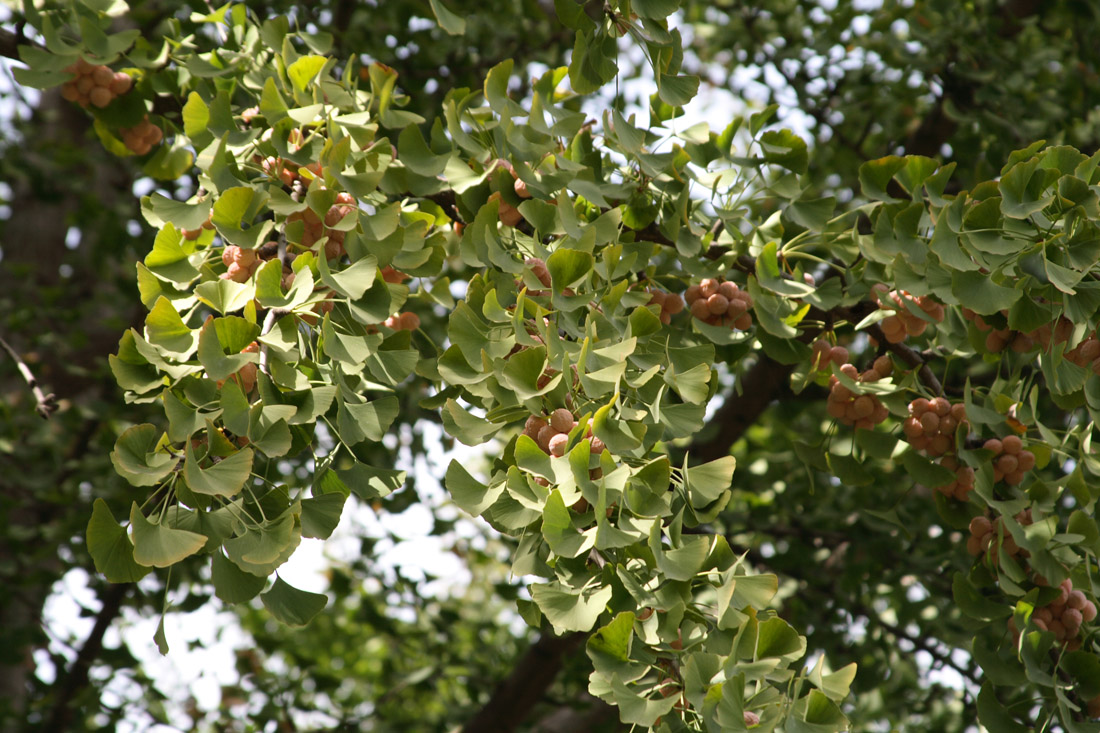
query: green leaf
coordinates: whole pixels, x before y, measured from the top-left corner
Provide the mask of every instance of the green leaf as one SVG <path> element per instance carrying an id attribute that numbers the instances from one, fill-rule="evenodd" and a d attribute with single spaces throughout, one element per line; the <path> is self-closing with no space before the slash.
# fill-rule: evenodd
<path id="1" fill-rule="evenodd" d="M 321 282 L 341 294 L 358 301 L 374 284 L 378 268 L 378 261 L 374 256 L 370 255 L 354 262 L 342 270 L 334 272 L 330 270 L 327 260 L 323 257 L 318 259 L 318 266 Z"/>
<path id="2" fill-rule="evenodd" d="M 618 71 L 617 62 L 618 49 L 615 40 L 610 34 L 602 33 L 598 36 L 591 30 L 578 30 L 568 72 L 570 83 L 574 91 L 580 94 L 589 94 L 596 91 L 606 83 L 612 80 Z"/>
<path id="3" fill-rule="evenodd" d="M 234 230 L 240 230 L 246 219 L 256 193 L 254 189 L 248 186 L 238 186 L 227 189 L 220 194 L 212 209 L 211 216 L 213 222 L 219 229 Z"/>
<path id="4" fill-rule="evenodd" d="M 168 567 L 199 551 L 206 545 L 207 537 L 190 531 L 169 528 L 159 523 L 152 523 L 143 515 L 136 502 L 132 502 L 130 515 L 131 529 L 133 534 L 134 554 L 134 561 L 140 565 L 161 568 Z"/>
<path id="5" fill-rule="evenodd" d="M 700 77 L 693 75 L 673 75 L 659 74 L 657 77 L 659 98 L 667 104 L 673 107 L 681 107 L 687 104 L 697 95 L 700 83 Z"/>
<path id="6" fill-rule="evenodd" d="M 564 501 L 561 492 L 557 489 L 553 489 L 544 504 L 541 531 L 552 552 L 560 557 L 571 558 L 578 557 L 592 548 L 595 540 L 594 532 L 580 533 L 573 525 L 572 516 Z"/>
<path id="7" fill-rule="evenodd" d="M 1042 196 L 1045 186 L 1045 171 L 1039 168 L 1039 158 L 1035 158 L 1017 164 L 1001 177 L 998 186 L 1002 197 L 1000 208 L 1004 216 L 1016 219 L 1024 219 L 1042 210 L 1053 201 L 1054 195 Z"/>
<path id="8" fill-rule="evenodd" d="M 216 596 L 225 603 L 234 604 L 249 601 L 262 591 L 267 581 L 266 577 L 261 577 L 243 571 L 225 556 L 221 551 L 212 554 L 212 561 L 211 574 Z"/>
<path id="9" fill-rule="evenodd" d="M 788 658 L 793 660 L 801 657 L 806 648 L 806 642 L 789 623 L 779 618 L 770 618 L 759 624 L 755 657 L 758 660 L 770 657 Z"/>
<path id="10" fill-rule="evenodd" d="M 702 568 L 710 553 L 713 536 L 685 535 L 680 538 L 680 547 L 664 548 L 662 544 L 660 523 L 654 525 L 649 540 L 649 547 L 656 559 L 658 567 L 663 574 L 671 580 L 684 581 L 691 580 Z"/>
<path id="11" fill-rule="evenodd" d="M 1022 290 L 1002 286 L 993 282 L 989 275 L 974 271 L 968 272 L 953 272 L 951 280 L 951 291 L 961 304 L 982 315 L 990 315 L 1011 307 L 1022 294 Z"/>
<path id="12" fill-rule="evenodd" d="M 603 406 L 596 411 L 592 419 L 592 429 L 594 434 L 603 441 L 609 450 L 614 453 L 625 453 L 639 448 L 646 431 L 646 426 L 636 422 L 620 420 L 611 415 L 611 404 Z"/>
<path id="13" fill-rule="evenodd" d="M 244 348 L 259 334 L 259 327 L 242 318 L 234 317 L 211 320 L 204 324 L 200 331 L 198 350 L 198 357 L 210 378 L 216 380 L 224 380 L 248 363 L 257 363 L 258 353 L 238 353 Z M 226 356 L 223 345 L 233 354 Z"/>
<path id="14" fill-rule="evenodd" d="M 243 309 L 254 298 L 254 289 L 247 283 L 238 283 L 228 279 L 220 279 L 199 283 L 193 291 L 198 299 L 219 313 L 226 314 Z M 200 350 L 202 345 L 200 336 Z"/>
<path id="15" fill-rule="evenodd" d="M 817 199 L 803 199 L 792 202 L 783 213 L 797 224 L 810 230 L 817 231 L 824 229 L 834 213 L 836 206 L 836 197 L 831 196 Z"/>
<path id="16" fill-rule="evenodd" d="M 814 286 L 809 285 L 804 282 L 783 278 L 778 262 L 778 244 L 773 241 L 764 246 L 757 258 L 756 276 L 760 286 L 780 295 L 788 297 L 803 297 L 815 291 Z"/>
<path id="17" fill-rule="evenodd" d="M 736 582 L 729 605 L 733 608 L 739 610 L 747 608 L 761 610 L 767 607 L 778 591 L 778 577 L 772 574 L 734 576 Z"/>
<path id="18" fill-rule="evenodd" d="M 1000 602 L 984 597 L 973 584 L 970 580 L 960 573 L 955 573 L 952 583 L 953 596 L 956 604 L 963 613 L 981 621 L 993 621 L 1006 618 L 1012 615 L 1013 611 L 1012 607 Z"/>
<path id="19" fill-rule="evenodd" d="M 680 698 L 676 695 L 665 697 L 647 698 L 640 695 L 616 676 L 612 676 L 611 685 L 612 699 L 619 709 L 619 717 L 623 724 L 628 724 L 632 727 L 637 726 L 642 726 L 646 729 L 651 729 L 657 719 L 668 714 Z"/>
<path id="20" fill-rule="evenodd" d="M 339 524 L 346 498 L 342 493 L 329 493 L 302 499 L 301 504 L 301 524 L 303 537 L 323 539 L 328 539 Z"/>
<path id="21" fill-rule="evenodd" d="M 680 0 L 634 0 L 631 5 L 632 9 L 642 18 L 648 18 L 658 20 L 663 20 L 676 11 L 680 5 Z"/>
<path id="22" fill-rule="evenodd" d="M 447 399 L 442 414 L 445 431 L 466 445 L 471 446 L 478 446 L 485 442 L 502 427 L 482 418 L 473 415 L 464 409 L 453 399 Z"/>
<path id="23" fill-rule="evenodd" d="M 987 730 L 999 733 L 1027 733 L 1033 728 L 1020 724 L 998 700 L 991 684 L 986 682 L 982 687 L 977 699 L 977 705 L 978 719 Z"/>
<path id="24" fill-rule="evenodd" d="M 176 309 L 168 299 L 162 296 L 156 302 L 146 319 L 145 331 L 147 340 L 167 353 L 184 359 L 195 350 L 198 338 L 198 332 L 192 330 L 184 323 Z"/>
<path id="25" fill-rule="evenodd" d="M 886 190 L 887 186 L 894 175 L 903 169 L 906 165 L 906 159 L 896 156 L 888 156 L 875 160 L 869 161 L 861 165 L 858 173 L 863 195 L 872 200 L 889 201 L 897 201 Z"/>
<path id="26" fill-rule="evenodd" d="M 71 73 L 59 70 L 33 69 L 16 66 L 12 68 L 12 72 L 19 85 L 39 89 L 49 89 L 60 85 L 68 81 L 73 77 Z"/>
<path id="27" fill-rule="evenodd" d="M 249 448 L 242 449 L 206 469 L 201 468 L 199 459 L 195 456 L 193 448 L 189 441 L 186 446 L 184 469 L 184 476 L 190 489 L 196 493 L 214 496 L 218 495 L 228 497 L 233 496 L 241 490 L 251 474 L 254 452 Z"/>
<path id="28" fill-rule="evenodd" d="M 441 0 L 430 0 L 430 5 L 439 25 L 450 35 L 464 35 L 466 27 L 465 19 L 461 16 L 451 11 L 445 7 Z"/>
<path id="29" fill-rule="evenodd" d="M 325 66 L 328 60 L 324 56 L 308 55 L 299 58 L 287 68 L 287 74 L 296 89 L 300 92 L 304 92 L 309 85 Z"/>
<path id="30" fill-rule="evenodd" d="M 634 612 L 619 612 L 612 621 L 595 632 L 588 640 L 586 644 L 586 650 L 590 657 L 612 660 L 618 662 L 629 662 L 634 635 L 633 627 L 636 617 Z"/>
<path id="31" fill-rule="evenodd" d="M 1066 652 L 1062 657 L 1061 666 L 1071 676 L 1083 698 L 1090 699 L 1100 694 L 1100 659 L 1095 654 L 1081 650 Z"/>
<path id="32" fill-rule="evenodd" d="M 788 129 L 766 131 L 759 137 L 759 143 L 764 152 L 764 158 L 766 162 L 785 168 L 799 174 L 804 174 L 808 167 L 809 156 L 807 146 L 804 140 Z"/>
<path id="33" fill-rule="evenodd" d="M 97 570 L 111 583 L 121 583 L 136 582 L 150 572 L 150 568 L 138 564 L 134 559 L 134 548 L 124 528 L 118 524 L 103 498 L 98 498 L 94 501 L 92 514 L 86 533 L 87 547 Z"/>
<path id="34" fill-rule="evenodd" d="M 198 269 L 188 260 L 192 253 L 191 247 L 186 247 L 182 236 L 172 224 L 165 224 L 158 232 L 154 242 L 153 250 L 145 257 L 144 265 L 160 278 L 181 286 L 190 284 L 200 274 Z"/>
<path id="35" fill-rule="evenodd" d="M 264 605 L 273 616 L 284 624 L 294 627 L 305 626 L 319 613 L 323 610 L 327 602 L 327 597 L 323 594 L 313 593 L 294 588 L 278 577 L 271 589 L 264 593 L 260 597 Z"/>
<path id="36" fill-rule="evenodd" d="M 692 504 L 698 508 L 702 507 L 718 499 L 731 485 L 733 476 L 736 466 L 736 459 L 733 455 L 725 457 L 687 469 L 684 480 L 684 485 L 692 499 Z M 696 501 L 697 496 L 701 501 Z"/>
<path id="37" fill-rule="evenodd" d="M 508 86 L 512 73 L 514 61 L 509 58 L 494 66 L 485 77 L 484 88 L 485 96 L 491 108 L 503 116 L 508 117 L 526 116 L 527 112 L 523 107 L 509 98 L 508 93 Z"/>
<path id="38" fill-rule="evenodd" d="M 925 486 L 933 488 L 949 484 L 956 479 L 955 473 L 912 450 L 908 450 L 898 458 L 905 468 L 906 474 L 910 476 L 916 481 Z"/>
<path id="39" fill-rule="evenodd" d="M 197 92 L 192 91 L 188 96 L 187 101 L 183 106 L 182 113 L 185 134 L 189 137 L 194 138 L 205 132 L 210 120 L 209 108 Z"/>
<path id="40" fill-rule="evenodd" d="M 585 591 L 571 588 L 557 581 L 545 584 L 532 584 L 529 588 L 532 598 L 559 635 L 572 631 L 590 631 L 612 597 L 613 589 L 610 585 L 594 590 Z"/>
<path id="41" fill-rule="evenodd" d="M 595 260 L 591 253 L 571 249 L 559 248 L 547 258 L 546 265 L 551 275 L 554 292 L 561 293 L 563 289 L 574 286 L 592 270 Z"/>
<path id="42" fill-rule="evenodd" d="M 407 472 L 394 469 L 382 469 L 357 462 L 352 468 L 339 470 L 334 472 L 342 483 L 359 498 L 364 501 L 370 501 L 387 496 L 402 487 L 405 483 Z"/>
<path id="43" fill-rule="evenodd" d="M 158 430 L 151 424 L 143 424 L 129 428 L 120 435 L 110 456 L 117 472 L 131 484 L 135 486 L 149 486 L 157 484 L 175 468 L 177 459 L 162 449 L 164 440 Z"/>
<path id="44" fill-rule="evenodd" d="M 354 445 L 365 440 L 380 442 L 400 412 L 400 402 L 392 395 L 387 395 L 372 401 L 359 404 L 343 401 L 339 403 L 338 421 L 341 438 L 350 445 Z"/>
<path id="45" fill-rule="evenodd" d="M 210 217 L 211 207 L 209 200 L 192 203 L 179 202 L 168 198 L 158 193 L 153 193 L 147 200 L 143 200 L 143 209 L 147 203 L 155 218 L 161 220 L 153 226 L 163 227 L 165 223 L 170 222 L 178 229 L 198 229 Z M 146 211 L 147 219 L 150 212 Z"/>
<path id="46" fill-rule="evenodd" d="M 159 146 L 154 154 L 144 165 L 142 169 L 145 174 L 160 180 L 173 181 L 179 178 L 191 169 L 195 160 L 194 155 L 190 149 L 184 146 L 183 140 L 173 140 L 172 146 Z"/>
<path id="47" fill-rule="evenodd" d="M 826 660 L 823 654 L 809 675 L 810 681 L 822 691 L 827 697 L 836 702 L 841 702 L 849 695 L 851 685 L 855 679 L 857 671 L 857 663 L 851 663 L 831 674 L 821 674 Z"/>
<path id="48" fill-rule="evenodd" d="M 494 503 L 504 491 L 505 483 L 500 481 L 492 486 L 487 486 L 478 481 L 468 473 L 464 466 L 458 460 L 452 460 L 447 469 L 445 477 L 445 485 L 457 505 L 466 512 L 475 517 L 480 515 Z"/>

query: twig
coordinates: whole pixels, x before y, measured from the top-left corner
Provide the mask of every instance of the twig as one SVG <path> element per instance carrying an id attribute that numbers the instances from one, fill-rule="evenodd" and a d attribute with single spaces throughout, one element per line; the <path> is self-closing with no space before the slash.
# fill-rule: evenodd
<path id="1" fill-rule="evenodd" d="M 16 364 L 21 374 L 34 395 L 37 403 L 36 410 L 43 419 L 48 419 L 58 408 L 55 393 L 43 393 L 30 369 L 22 359 L 4 339 L 0 337 L 0 344 L 7 352 Z"/>
<path id="2" fill-rule="evenodd" d="M 889 343 L 878 324 L 873 324 L 867 329 L 870 335 L 881 343 L 887 344 L 887 348 L 912 368 L 917 368 L 918 377 L 933 394 L 941 397 L 944 393 L 943 386 L 932 372 L 921 353 L 902 343 Z"/>
<path id="3" fill-rule="evenodd" d="M 270 332 L 281 315 L 286 312 L 280 309 L 272 308 L 267 311 L 260 335 L 261 338 Z M 259 369 L 270 378 L 271 376 L 268 366 L 268 348 L 266 344 L 261 341 L 260 346 Z"/>
<path id="4" fill-rule="evenodd" d="M 25 37 L 20 27 L 18 34 L 7 29 L 0 29 L 0 57 L 10 58 L 17 61 L 21 61 L 18 49 L 21 45 L 31 46 L 41 49 L 45 49 L 42 45 Z"/>

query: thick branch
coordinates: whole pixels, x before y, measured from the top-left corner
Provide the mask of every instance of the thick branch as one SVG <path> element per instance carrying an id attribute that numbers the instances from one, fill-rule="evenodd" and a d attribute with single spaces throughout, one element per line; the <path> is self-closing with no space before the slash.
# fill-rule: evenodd
<path id="1" fill-rule="evenodd" d="M 117 584 L 109 586 L 102 598 L 102 607 L 96 616 L 96 620 L 92 630 L 82 646 L 66 675 L 55 689 L 55 699 L 47 730 L 63 731 L 72 729 L 72 719 L 77 706 L 74 700 L 88 684 L 91 666 L 101 652 L 105 633 L 111 624 L 121 611 L 122 603 L 132 584 Z"/>
<path id="2" fill-rule="evenodd" d="M 606 723 L 617 719 L 618 715 L 617 709 L 603 701 L 586 693 L 581 699 L 586 703 L 586 707 L 560 707 L 538 721 L 536 725 L 531 729 L 531 733 L 587 733 L 595 729 L 599 726 L 601 730 L 606 730 Z"/>
<path id="3" fill-rule="evenodd" d="M 704 440 L 694 442 L 688 449 L 690 454 L 701 463 L 718 459 L 728 454 L 730 448 L 760 416 L 774 400 L 782 394 L 789 392 L 788 381 L 794 369 L 793 365 L 781 365 L 761 353 L 759 360 L 744 374 L 739 384 L 740 394 L 730 395 L 717 411 L 710 422 L 718 427 L 718 432 Z"/>
<path id="4" fill-rule="evenodd" d="M 561 637 L 542 635 L 527 651 L 514 667 L 508 677 L 499 684 L 490 699 L 463 728 L 463 733 L 511 733 L 525 719 L 553 682 L 563 665 L 565 658 L 579 647 L 586 635 L 578 632 Z"/>

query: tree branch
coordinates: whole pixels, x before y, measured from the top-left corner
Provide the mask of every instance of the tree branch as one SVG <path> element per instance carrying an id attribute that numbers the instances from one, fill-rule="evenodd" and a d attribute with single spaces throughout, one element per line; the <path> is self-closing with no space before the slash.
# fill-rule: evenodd
<path id="1" fill-rule="evenodd" d="M 609 721 L 616 720 L 618 716 L 617 709 L 602 700 L 586 693 L 580 697 L 583 702 L 587 703 L 587 707 L 560 707 L 538 721 L 536 725 L 531 729 L 531 733 L 586 733 Z"/>
<path id="2" fill-rule="evenodd" d="M 102 606 L 96 617 L 95 624 L 65 676 L 55 688 L 55 697 L 49 724 L 44 729 L 58 731 L 71 730 L 73 714 L 78 707 L 74 702 L 74 698 L 88 685 L 91 666 L 102 650 L 104 635 L 111 624 L 121 611 L 122 603 L 132 584 L 114 584 L 108 587 L 102 598 Z"/>
<path id="3" fill-rule="evenodd" d="M 706 439 L 693 441 L 687 451 L 701 463 L 718 459 L 728 454 L 730 448 L 759 417 L 774 400 L 782 394 L 789 392 L 788 381 L 794 369 L 793 365 L 782 365 L 762 354 L 758 360 L 739 381 L 739 394 L 731 394 L 715 413 L 710 422 L 718 427 L 718 432 Z"/>
<path id="4" fill-rule="evenodd" d="M 461 733 L 511 733 L 524 720 L 552 683 L 563 666 L 565 658 L 576 650 L 587 635 L 579 631 L 562 637 L 544 634 L 532 645 L 516 664 L 507 678 L 500 682 L 489 700 L 463 728 Z"/>
<path id="5" fill-rule="evenodd" d="M 943 386 L 928 366 L 922 354 L 903 343 L 889 343 L 877 323 L 868 328 L 869 335 L 881 343 L 886 343 L 888 349 L 909 366 L 918 370 L 918 377 L 933 394 L 941 397 L 944 393 Z"/>
<path id="6" fill-rule="evenodd" d="M 9 344 L 4 339 L 0 337 L 0 345 L 9 355 L 16 364 L 19 371 L 36 399 L 36 411 L 43 419 L 47 419 L 57 410 L 56 397 L 54 393 L 47 394 L 43 392 L 30 369 L 23 360 Z"/>

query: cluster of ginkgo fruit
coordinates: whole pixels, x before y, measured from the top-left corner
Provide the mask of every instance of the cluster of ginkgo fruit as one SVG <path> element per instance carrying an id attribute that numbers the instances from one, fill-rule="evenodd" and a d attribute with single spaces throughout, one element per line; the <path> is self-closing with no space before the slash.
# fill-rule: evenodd
<path id="1" fill-rule="evenodd" d="M 545 261 L 537 257 L 530 257 L 525 259 L 525 265 L 529 268 L 536 279 L 546 288 L 550 288 L 552 283 L 552 279 Z M 546 291 L 530 291 L 529 294 L 534 296 L 546 294 Z"/>
<path id="2" fill-rule="evenodd" d="M 979 331 L 986 333 L 985 348 L 992 353 L 998 353 L 1010 347 L 1015 352 L 1021 353 L 1031 350 L 1039 339 L 1036 331 L 1026 333 L 1007 328 L 996 328 L 987 322 L 983 316 L 966 307 L 962 307 L 960 311 L 963 317 L 972 322 Z M 1050 329 L 1047 325 L 1047 336 L 1049 341 Z M 1007 316 L 1007 311 L 1001 312 Z"/>
<path id="3" fill-rule="evenodd" d="M 523 219 L 521 212 L 507 201 L 499 191 L 494 191 L 488 198 L 489 202 L 498 201 L 498 218 L 504 226 L 517 227 Z M 510 173 L 513 179 L 513 188 L 516 195 L 521 199 L 528 199 L 532 197 L 525 182 L 520 179 L 509 161 L 499 158 L 496 162 Z M 557 203 L 551 200 L 551 204 Z"/>
<path id="4" fill-rule="evenodd" d="M 276 156 L 266 156 L 254 155 L 253 161 L 259 164 L 264 174 L 271 178 L 276 179 L 288 187 L 296 198 L 300 198 L 303 189 L 308 186 L 308 181 L 302 176 L 301 171 L 306 169 L 313 178 L 321 178 L 323 174 L 321 163 L 315 162 L 303 166 Z M 305 137 L 300 129 L 292 129 L 288 135 L 287 144 L 288 151 L 295 152 L 301 148 L 305 141 Z M 266 140 L 270 139 L 271 131 L 265 132 L 261 139 Z"/>
<path id="5" fill-rule="evenodd" d="M 1083 340 L 1074 348 L 1066 351 L 1064 355 L 1066 359 L 1079 366 L 1090 369 L 1095 374 L 1100 375 L 1100 341 L 1095 333 Z"/>
<path id="6" fill-rule="evenodd" d="M 648 304 L 656 304 L 661 310 L 659 317 L 662 323 L 666 325 L 670 324 L 673 316 L 683 311 L 685 307 L 684 300 L 678 294 L 657 290 L 648 291 L 651 296 Z"/>
<path id="7" fill-rule="evenodd" d="M 418 315 L 413 312 L 399 312 L 388 317 L 383 323 L 383 325 L 396 331 L 415 331 L 420 327 L 421 321 Z"/>
<path id="8" fill-rule="evenodd" d="M 692 315 L 697 319 L 710 325 L 725 326 L 735 330 L 748 330 L 752 325 L 752 318 L 749 312 L 753 305 L 753 299 L 747 291 L 741 290 L 736 283 L 715 278 L 706 278 L 688 287 L 683 297 Z"/>
<path id="9" fill-rule="evenodd" d="M 966 501 L 969 494 L 974 488 L 976 476 L 973 468 L 960 462 L 955 455 L 948 454 L 939 459 L 939 464 L 953 473 L 954 477 L 947 483 L 934 488 L 946 496 L 955 498 L 961 501 Z"/>
<path id="10" fill-rule="evenodd" d="M 132 78 L 124 72 L 114 72 L 106 65 L 93 65 L 81 58 L 67 67 L 63 71 L 74 74 L 74 78 L 61 85 L 60 92 L 62 98 L 88 108 L 89 104 L 99 108 L 106 107 L 113 100 L 129 91 L 132 86 Z"/>
<path id="11" fill-rule="evenodd" d="M 288 225 L 298 221 L 303 222 L 303 231 L 300 243 L 303 247 L 310 248 L 323 237 L 327 237 L 324 247 L 325 258 L 329 260 L 341 258 L 345 253 L 344 245 L 346 232 L 333 228 L 347 216 L 357 210 L 355 198 L 349 193 L 342 192 L 336 195 L 335 202 L 322 217 L 309 207 L 301 211 L 290 214 L 287 219 Z"/>
<path id="12" fill-rule="evenodd" d="M 1068 344 L 1073 337 L 1075 326 L 1067 317 L 1061 316 L 1053 324 L 1045 324 L 1029 332 L 1022 332 L 1007 327 L 995 328 L 981 315 L 963 306 L 961 313 L 968 320 L 972 322 L 979 331 L 986 333 L 985 348 L 992 353 L 998 353 L 1008 348 L 1018 353 L 1025 353 L 1038 346 L 1045 352 L 1051 352 L 1053 345 Z M 1064 350 L 1064 358 L 1080 367 L 1091 369 L 1095 374 L 1100 375 L 1100 340 L 1095 332 L 1083 338 L 1075 347 Z M 1000 315 L 1007 317 L 1009 311 L 1003 310 Z"/>
<path id="13" fill-rule="evenodd" d="M 209 217 L 200 227 L 193 229 L 182 229 L 180 232 L 184 239 L 191 241 L 197 240 L 201 235 L 204 230 L 214 230 L 215 226 Z"/>
<path id="14" fill-rule="evenodd" d="M 1068 651 L 1078 650 L 1081 645 L 1080 632 L 1083 624 L 1093 621 L 1097 614 L 1096 605 L 1086 597 L 1082 591 L 1074 589 L 1071 579 L 1067 578 L 1059 586 L 1060 595 L 1046 605 L 1035 609 L 1030 618 L 1032 624 L 1043 631 L 1048 631 L 1054 634 L 1056 641 L 1065 645 Z M 1014 623 L 1014 618 L 1009 618 L 1009 627 L 1016 639 L 1020 635 Z M 1041 577 L 1036 580 L 1041 585 L 1047 584 Z M 1093 715 L 1090 708 L 1090 716 L 1099 717 L 1100 713 Z"/>
<path id="15" fill-rule="evenodd" d="M 955 450 L 955 434 L 960 427 L 967 425 L 965 405 L 963 403 L 951 404 L 945 397 L 936 397 L 930 400 L 921 397 L 914 400 L 908 405 L 909 416 L 903 423 L 903 432 L 914 449 L 926 452 L 929 456 L 938 457 Z"/>
<path id="16" fill-rule="evenodd" d="M 983 515 L 973 517 L 969 525 L 970 536 L 967 540 L 966 547 L 969 554 L 975 557 L 985 554 L 989 556 L 994 566 L 999 564 L 999 556 L 998 549 L 995 544 L 998 538 L 1002 537 L 1000 548 L 1008 557 L 1028 556 L 1028 552 L 1019 547 L 1012 536 L 1003 526 L 1003 521 L 1001 517 L 991 520 Z M 1024 526 L 1032 524 L 1032 517 L 1030 508 L 1018 513 L 1015 518 L 1018 524 Z"/>
<path id="17" fill-rule="evenodd" d="M 244 248 L 234 245 L 227 245 L 222 251 L 222 261 L 227 268 L 226 272 L 221 274 L 221 278 L 240 283 L 247 282 L 259 267 L 261 260 L 256 249 Z"/>
<path id="18" fill-rule="evenodd" d="M 833 374 L 830 378 L 830 391 L 827 401 L 827 410 L 830 415 L 846 425 L 853 426 L 858 429 L 870 429 L 886 420 L 889 412 L 876 395 L 855 393 L 841 382 L 837 376 Z M 847 363 L 840 366 L 840 372 L 857 383 L 872 383 L 888 377 L 892 372 L 894 366 L 888 356 L 883 355 L 876 359 L 872 368 L 861 374 L 854 365 Z"/>
<path id="19" fill-rule="evenodd" d="M 827 339 L 819 338 L 813 342 L 812 347 L 811 370 L 819 372 L 830 372 L 830 364 L 835 364 L 838 368 L 849 362 L 850 354 L 847 348 L 837 345 L 832 345 Z"/>
<path id="20" fill-rule="evenodd" d="M 547 417 L 532 415 L 526 422 L 523 433 L 534 440 L 541 450 L 549 455 L 561 457 L 565 454 L 569 434 L 577 424 L 572 413 L 567 408 L 557 408 Z M 602 452 L 603 444 L 599 441 L 600 451 L 597 451 L 595 443 L 600 439 L 593 438 L 592 452 Z"/>
<path id="21" fill-rule="evenodd" d="M 1007 485 L 1019 485 L 1023 480 L 1024 474 L 1034 468 L 1036 461 L 1035 455 L 1030 451 L 1025 449 L 1022 439 L 1015 435 L 1009 435 L 1002 439 L 993 438 L 986 441 L 982 447 L 993 453 L 994 482 L 1003 480 Z"/>
<path id="22" fill-rule="evenodd" d="M 142 155 L 146 154 L 163 139 L 163 132 L 160 127 L 151 122 L 147 114 L 140 123 L 129 128 L 122 128 L 120 132 L 122 141 L 128 150 L 137 155 Z"/>
<path id="23" fill-rule="evenodd" d="M 929 296 L 913 296 L 905 290 L 889 290 L 888 286 L 880 283 L 875 285 L 872 289 L 878 299 L 880 309 L 890 310 L 894 313 L 881 320 L 879 325 L 887 341 L 891 343 L 900 343 L 910 336 L 922 335 L 929 325 L 928 321 L 916 315 L 909 310 L 906 303 L 911 303 L 936 322 L 943 322 L 945 314 L 944 307 Z M 887 298 L 893 301 L 893 307 L 887 302 Z"/>
<path id="24" fill-rule="evenodd" d="M 522 434 L 534 440 L 541 450 L 551 456 L 560 457 L 565 455 L 569 434 L 578 424 L 570 410 L 565 408 L 559 408 L 552 411 L 549 416 L 533 415 L 527 419 Z M 590 454 L 594 456 L 602 454 L 606 449 L 604 442 L 593 434 L 591 424 L 588 424 L 584 437 L 590 440 Z M 582 497 L 570 507 L 582 513 L 589 509 L 588 501 Z M 600 478 L 603 474 L 602 468 L 598 467 L 589 470 L 589 477 L 594 480 Z M 549 486 L 549 481 L 538 476 L 535 480 L 540 486 Z M 611 515 L 610 506 L 606 514 Z"/>

